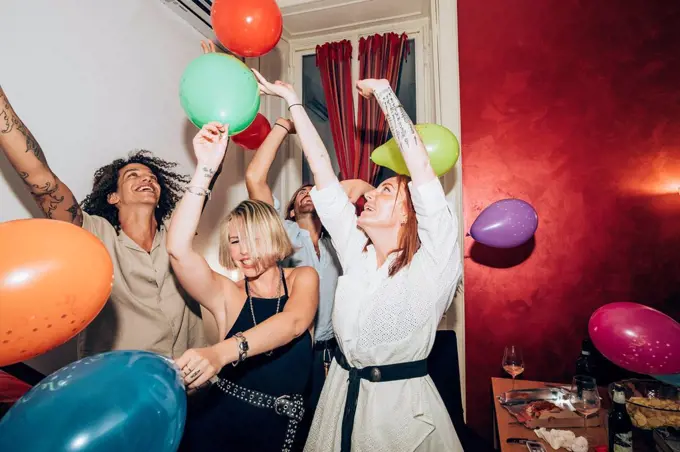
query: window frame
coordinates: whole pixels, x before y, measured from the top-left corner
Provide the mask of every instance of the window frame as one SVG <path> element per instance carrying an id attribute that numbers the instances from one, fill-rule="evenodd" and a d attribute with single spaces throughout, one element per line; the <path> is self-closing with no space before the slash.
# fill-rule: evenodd
<path id="1" fill-rule="evenodd" d="M 316 46 L 329 42 L 334 42 L 348 39 L 352 44 L 352 84 L 358 80 L 359 74 L 358 48 L 360 38 L 376 34 L 382 34 L 391 32 L 398 33 L 405 32 L 414 42 L 416 77 L 416 108 L 418 123 L 424 123 L 435 122 L 436 108 L 434 94 L 434 82 L 431 69 L 433 62 L 432 46 L 430 36 L 429 18 L 417 20 L 394 22 L 371 27 L 363 27 L 348 31 L 332 34 L 317 35 L 310 37 L 290 40 L 290 59 L 291 65 L 289 69 L 292 76 L 293 85 L 298 93 L 302 93 L 303 81 L 303 56 L 315 55 Z M 299 169 L 294 176 L 295 185 L 302 185 L 303 153 L 298 141 L 293 139 L 291 156 L 295 162 L 295 167 Z M 354 96 L 355 118 L 358 113 L 358 94 L 355 90 Z"/>

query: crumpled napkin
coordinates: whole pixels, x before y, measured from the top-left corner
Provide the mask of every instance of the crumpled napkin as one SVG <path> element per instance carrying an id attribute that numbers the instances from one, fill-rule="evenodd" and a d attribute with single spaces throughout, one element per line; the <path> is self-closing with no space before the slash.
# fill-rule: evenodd
<path id="1" fill-rule="evenodd" d="M 533 431 L 537 436 L 549 443 L 552 448 L 556 450 L 560 448 L 564 448 L 573 452 L 588 452 L 588 442 L 584 436 L 576 437 L 572 431 L 552 429 L 548 431 L 546 428 L 540 428 Z"/>

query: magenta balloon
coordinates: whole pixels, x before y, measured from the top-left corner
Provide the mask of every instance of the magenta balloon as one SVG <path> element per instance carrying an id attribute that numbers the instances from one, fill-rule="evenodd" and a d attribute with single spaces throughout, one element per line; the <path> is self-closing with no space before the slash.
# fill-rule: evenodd
<path id="1" fill-rule="evenodd" d="M 618 302 L 602 306 L 593 313 L 589 322 L 590 337 L 597 348 L 606 358 L 621 367 L 637 373 L 659 375 L 680 373 L 680 324 L 668 316 L 652 308 L 635 303 L 625 302 Z"/>
<path id="2" fill-rule="evenodd" d="M 538 215 L 532 206 L 523 200 L 515 199 L 503 199 L 492 204 L 482 211 L 473 224 L 470 230 L 470 234 L 476 241 L 492 247 L 501 248 L 512 248 L 527 242 L 534 234 L 538 225 Z"/>

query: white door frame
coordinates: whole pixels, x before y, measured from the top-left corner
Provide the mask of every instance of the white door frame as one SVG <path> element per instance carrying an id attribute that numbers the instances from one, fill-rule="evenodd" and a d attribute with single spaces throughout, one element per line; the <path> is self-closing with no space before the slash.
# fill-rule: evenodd
<path id="1" fill-rule="evenodd" d="M 461 251 L 461 263 L 464 263 L 464 228 L 462 179 L 463 139 L 461 131 L 460 86 L 459 66 L 457 0 L 431 0 L 431 19 L 434 62 L 433 69 L 436 115 L 436 122 L 450 129 L 458 138 L 461 145 L 460 157 L 454 169 L 441 178 L 450 204 L 455 207 L 459 222 L 459 240 Z M 466 377 L 465 306 L 464 287 L 462 281 L 449 313 L 452 318 L 447 319 L 447 328 L 457 332 L 462 401 L 464 410 L 466 406 Z"/>

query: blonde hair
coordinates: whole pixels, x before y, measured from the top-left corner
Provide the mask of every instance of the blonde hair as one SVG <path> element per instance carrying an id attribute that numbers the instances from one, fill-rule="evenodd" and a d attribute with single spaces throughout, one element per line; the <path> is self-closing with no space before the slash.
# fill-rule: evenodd
<path id="1" fill-rule="evenodd" d="M 236 222 L 239 242 L 243 243 L 248 251 L 250 258 L 267 268 L 281 261 L 293 253 L 293 247 L 280 219 L 276 211 L 270 204 L 255 200 L 244 200 L 225 217 L 220 226 L 220 241 L 219 258 L 220 264 L 228 269 L 233 269 L 237 267 L 230 253 L 229 227 Z"/>

